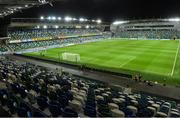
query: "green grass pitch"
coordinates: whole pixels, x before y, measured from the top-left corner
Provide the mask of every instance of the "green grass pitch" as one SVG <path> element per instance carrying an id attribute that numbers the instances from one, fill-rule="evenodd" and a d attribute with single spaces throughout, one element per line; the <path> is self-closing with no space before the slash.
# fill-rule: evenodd
<path id="1" fill-rule="evenodd" d="M 45 52 L 45 56 L 40 55 L 41 52 L 26 53 L 25 55 L 54 60 L 59 61 L 59 56 L 61 52 L 77 53 L 80 54 L 80 60 L 79 64 L 85 64 L 90 67 L 103 69 L 105 70 L 109 70 L 117 72 L 130 73 L 130 74 L 141 73 L 143 77 L 143 79 L 150 80 L 173 85 L 180 86 L 180 58 L 179 45 L 180 45 L 179 41 L 167 40 L 105 40 L 83 44 L 76 45 L 60 48 L 49 49 Z"/>

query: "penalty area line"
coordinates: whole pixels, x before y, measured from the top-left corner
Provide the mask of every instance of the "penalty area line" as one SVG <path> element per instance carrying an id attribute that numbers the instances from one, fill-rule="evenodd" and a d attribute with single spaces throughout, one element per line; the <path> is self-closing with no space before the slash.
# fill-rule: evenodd
<path id="1" fill-rule="evenodd" d="M 179 51 L 180 45 L 180 41 L 179 39 L 178 47 L 177 48 L 175 57 L 172 70 L 170 75 L 173 76 L 176 64 Z"/>

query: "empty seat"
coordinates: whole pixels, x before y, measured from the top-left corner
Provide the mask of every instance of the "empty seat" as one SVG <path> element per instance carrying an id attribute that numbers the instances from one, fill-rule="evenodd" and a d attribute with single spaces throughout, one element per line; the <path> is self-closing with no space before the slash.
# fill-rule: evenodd
<path id="1" fill-rule="evenodd" d="M 76 112 L 72 109 L 70 107 L 66 107 L 63 111 L 63 117 L 78 117 L 78 113 Z"/>
<path id="2" fill-rule="evenodd" d="M 48 106 L 47 99 L 46 97 L 42 96 L 38 96 L 37 99 L 37 103 L 39 106 L 41 110 L 43 110 Z"/>
<path id="3" fill-rule="evenodd" d="M 89 117 L 96 117 L 96 108 L 91 106 L 86 105 L 86 107 L 84 109 L 84 114 L 88 116 Z"/>
<path id="4" fill-rule="evenodd" d="M 157 112 L 155 116 L 158 117 L 166 117 L 169 116 L 165 113 L 161 112 Z"/>
<path id="5" fill-rule="evenodd" d="M 119 109 L 119 106 L 117 104 L 113 103 L 109 103 L 108 105 L 111 110 L 115 109 Z"/>
<path id="6" fill-rule="evenodd" d="M 180 113 L 175 111 L 171 111 L 170 116 L 171 117 L 180 117 Z"/>
<path id="7" fill-rule="evenodd" d="M 6 105 L 6 104 L 8 100 L 8 93 L 5 89 L 1 89 L 0 92 L 0 101 L 2 105 Z"/>
<path id="8" fill-rule="evenodd" d="M 77 100 L 73 100 L 69 102 L 69 106 L 74 110 L 77 111 L 77 112 L 82 110 L 82 105 L 80 101 Z"/>
<path id="9" fill-rule="evenodd" d="M 114 117 L 125 117 L 125 115 L 123 111 L 117 109 L 112 109 L 114 110 L 111 110 L 113 118 Z"/>
<path id="10" fill-rule="evenodd" d="M 138 111 L 138 109 L 134 106 L 127 106 L 127 109 L 131 110 L 133 112 L 133 116 L 134 114 L 135 116 Z"/>
<path id="11" fill-rule="evenodd" d="M 57 101 L 52 101 L 50 102 L 49 103 L 49 110 L 51 113 L 53 117 L 58 117 L 61 113 L 61 108 L 62 108 L 61 104 Z"/>
<path id="12" fill-rule="evenodd" d="M 31 108 L 25 103 L 23 103 L 21 102 L 17 109 L 17 113 L 19 117 L 32 117 L 32 115 Z"/>

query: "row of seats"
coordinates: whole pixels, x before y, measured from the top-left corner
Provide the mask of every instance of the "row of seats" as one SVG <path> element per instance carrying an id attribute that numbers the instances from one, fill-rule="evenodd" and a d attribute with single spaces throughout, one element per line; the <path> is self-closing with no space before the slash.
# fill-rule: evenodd
<path id="1" fill-rule="evenodd" d="M 79 28 L 81 29 L 71 28 L 70 29 L 64 28 L 59 28 L 57 29 L 29 29 L 13 30 L 9 30 L 8 35 L 10 38 L 11 36 L 11 40 L 21 40 L 34 39 L 41 38 L 52 37 L 50 38 L 65 36 L 83 35 L 88 34 L 98 34 L 101 32 L 97 29 L 83 29 Z"/>
<path id="2" fill-rule="evenodd" d="M 9 47 L 15 51 L 19 51 L 27 49 L 42 47 L 57 45 L 61 45 L 73 43 L 76 44 L 87 41 L 94 40 L 99 40 L 105 38 L 102 36 L 91 36 L 93 37 L 78 38 L 73 38 L 58 40 L 41 41 L 32 42 L 20 43 L 13 43 L 8 45 Z"/>
<path id="3" fill-rule="evenodd" d="M 32 116 L 37 116 L 37 114 L 43 116 L 62 117 L 112 117 L 152 117 L 156 116 L 165 117 L 180 117 L 178 102 L 142 93 L 126 93 L 121 89 L 112 87 L 103 82 L 91 80 L 86 78 L 80 77 L 75 76 L 57 69 L 52 71 L 47 68 L 35 65 L 28 63 L 16 62 L 5 59 L 0 61 L 0 78 L 1 82 L 0 97 L 1 107 L 2 105 L 4 109 L 8 109 L 9 113 L 13 116 L 27 117 Z"/>
<path id="4" fill-rule="evenodd" d="M 122 31 L 119 31 L 115 33 L 115 37 L 126 38 L 142 38 L 157 39 L 167 39 L 180 38 L 179 32 L 175 30 L 165 30 L 149 31 L 142 31 L 144 30 L 140 31 L 128 31 L 124 30 L 126 31 L 120 30 Z"/>

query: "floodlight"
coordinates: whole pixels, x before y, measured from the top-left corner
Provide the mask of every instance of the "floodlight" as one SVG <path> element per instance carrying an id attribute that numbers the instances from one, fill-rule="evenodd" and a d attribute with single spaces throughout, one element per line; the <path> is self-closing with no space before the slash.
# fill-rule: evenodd
<path id="1" fill-rule="evenodd" d="M 43 28 L 46 29 L 47 29 L 47 25 L 44 25 Z"/>
<path id="2" fill-rule="evenodd" d="M 112 23 L 114 24 L 112 25 L 118 25 L 129 22 L 127 21 L 116 21 Z"/>
<path id="3" fill-rule="evenodd" d="M 81 22 L 84 22 L 86 20 L 83 18 L 79 18 L 80 23 Z"/>
<path id="4" fill-rule="evenodd" d="M 56 20 L 56 17 L 54 16 L 53 15 L 52 20 Z"/>
<path id="5" fill-rule="evenodd" d="M 63 18 L 59 17 L 58 16 L 58 20 L 61 20 Z"/>
<path id="6" fill-rule="evenodd" d="M 99 24 L 103 22 L 99 19 L 95 21 Z"/>
<path id="7" fill-rule="evenodd" d="M 72 18 L 67 16 L 67 17 L 64 18 L 66 22 L 68 22 L 72 20 Z"/>
<path id="8" fill-rule="evenodd" d="M 50 20 L 53 18 L 49 16 L 47 19 Z"/>
<path id="9" fill-rule="evenodd" d="M 173 21 L 178 22 L 180 21 L 180 18 L 170 18 L 169 21 Z"/>
<path id="10" fill-rule="evenodd" d="M 45 18 L 42 16 L 39 18 L 42 20 Z"/>
<path id="11" fill-rule="evenodd" d="M 37 28 L 39 29 L 40 27 L 38 24 Z"/>

